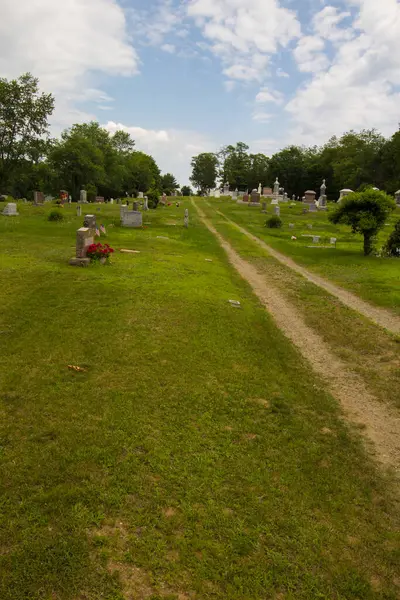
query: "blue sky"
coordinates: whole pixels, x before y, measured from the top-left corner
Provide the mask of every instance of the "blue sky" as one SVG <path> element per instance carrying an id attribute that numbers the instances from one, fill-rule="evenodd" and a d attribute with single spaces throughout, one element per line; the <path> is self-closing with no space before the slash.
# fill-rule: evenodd
<path id="1" fill-rule="evenodd" d="M 223 145 L 243 140 L 255 151 L 270 154 L 288 144 L 319 144 L 347 130 L 376 127 L 386 135 L 393 134 L 400 120 L 400 51 L 400 2 L 395 0 L 229 0 L 41 0 L 0 0 L 0 75 L 12 78 L 28 70 L 40 78 L 43 89 L 52 91 L 56 96 L 57 108 L 51 121 L 54 135 L 75 122 L 95 119 L 111 131 L 122 127 L 132 134 L 138 148 L 153 154 L 163 172 L 172 171 L 182 184 L 188 182 L 191 156 L 203 151 L 216 151 Z"/>

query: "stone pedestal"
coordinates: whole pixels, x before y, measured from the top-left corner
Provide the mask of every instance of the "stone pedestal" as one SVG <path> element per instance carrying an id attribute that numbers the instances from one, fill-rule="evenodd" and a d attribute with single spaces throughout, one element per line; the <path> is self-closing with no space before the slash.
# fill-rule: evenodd
<path id="1" fill-rule="evenodd" d="M 96 216 L 94 215 L 85 215 L 84 220 L 84 227 L 94 230 L 96 229 Z"/>
<path id="2" fill-rule="evenodd" d="M 340 191 L 340 196 L 338 200 L 338 202 L 341 202 L 342 198 L 343 198 L 347 196 L 351 193 L 353 193 L 353 190 L 349 189 L 343 189 L 341 190 Z"/>
<path id="3" fill-rule="evenodd" d="M 8 203 L 4 209 L 2 213 L 5 216 L 19 216 L 19 214 L 17 211 L 17 204 L 15 203 Z"/>
<path id="4" fill-rule="evenodd" d="M 311 190 L 307 190 L 304 195 L 304 202 L 308 204 L 315 204 L 316 194 L 316 192 Z"/>
<path id="5" fill-rule="evenodd" d="M 121 225 L 124 227 L 137 228 L 142 227 L 143 219 L 142 212 L 138 211 L 131 211 L 125 210 L 122 212 L 121 210 Z"/>

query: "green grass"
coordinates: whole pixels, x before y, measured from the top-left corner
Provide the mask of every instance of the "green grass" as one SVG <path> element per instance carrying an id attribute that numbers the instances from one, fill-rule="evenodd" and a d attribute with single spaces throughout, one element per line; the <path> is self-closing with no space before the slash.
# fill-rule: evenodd
<path id="1" fill-rule="evenodd" d="M 49 208 L 20 207 L 20 218 L 1 218 L 0 342 L 3 348 L 0 378 L 1 400 L 1 462 L 0 597 L 5 600 L 121 600 L 125 597 L 263 600 L 267 598 L 393 600 L 398 597 L 398 519 L 391 483 L 366 456 L 360 438 L 344 423 L 336 404 L 257 301 L 246 283 L 233 271 L 212 235 L 198 222 L 190 205 L 191 228 L 182 228 L 184 205 L 149 212 L 147 230 L 108 229 L 111 246 L 141 250 L 140 255 L 115 254 L 111 266 L 71 267 L 66 263 L 74 253 L 75 231 L 83 221 L 74 216 L 75 207 L 65 207 L 66 220 L 60 224 L 46 221 Z M 117 223 L 118 207 L 102 207 L 98 222 Z M 230 307 L 228 299 L 241 300 L 241 310 Z M 71 364 L 87 369 L 77 374 L 66 367 Z"/>
<path id="2" fill-rule="evenodd" d="M 272 215 L 272 207 L 268 205 L 268 215 L 262 214 L 260 208 L 241 205 L 231 201 L 211 199 L 212 206 L 265 241 L 277 250 L 291 257 L 298 263 L 348 289 L 371 303 L 388 308 L 400 315 L 400 260 L 396 258 L 380 258 L 374 255 L 367 257 L 363 255 L 362 236 L 353 234 L 348 226 L 336 226 L 328 221 L 328 211 L 302 214 L 302 204 L 293 206 L 281 204 L 281 215 L 284 225 L 282 229 L 271 229 L 264 227 L 266 219 Z M 400 209 L 398 209 L 386 220 L 389 225 L 384 227 L 379 234 L 376 247 L 381 248 L 392 231 L 396 222 L 400 219 Z M 331 237 L 337 237 L 337 248 L 307 248 L 313 243 L 311 238 L 302 237 L 302 235 L 321 235 L 320 246 L 328 245 Z M 289 223 L 295 223 L 294 229 L 289 229 Z M 296 241 L 290 240 L 293 235 L 297 237 Z M 308 224 L 312 224 L 312 230 L 308 229 Z M 330 204 L 329 211 L 334 210 Z"/>
<path id="3" fill-rule="evenodd" d="M 279 262 L 266 251 L 246 236 L 233 224 L 220 217 L 209 203 L 200 202 L 202 209 L 217 229 L 247 261 L 255 265 L 258 271 L 265 274 L 267 281 L 271 281 L 290 301 L 301 314 L 306 323 L 317 331 L 332 348 L 338 356 L 348 363 L 357 372 L 361 375 L 377 398 L 384 402 L 390 402 L 400 408 L 400 398 L 399 394 L 400 384 L 400 338 L 385 331 L 343 304 L 336 298 Z"/>

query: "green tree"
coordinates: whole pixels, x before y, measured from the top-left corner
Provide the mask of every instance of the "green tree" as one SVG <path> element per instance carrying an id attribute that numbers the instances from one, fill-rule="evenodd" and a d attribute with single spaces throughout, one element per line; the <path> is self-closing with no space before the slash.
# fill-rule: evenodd
<path id="1" fill-rule="evenodd" d="M 236 146 L 230 145 L 221 150 L 220 155 L 223 160 L 222 172 L 224 184 L 225 183 L 229 182 L 231 189 L 237 189 L 242 190 L 248 187 L 252 162 L 248 153 L 249 149 L 249 146 L 242 142 L 238 142 Z M 258 181 L 255 187 L 257 187 L 259 182 Z"/>
<path id="2" fill-rule="evenodd" d="M 150 156 L 140 151 L 134 151 L 125 159 L 125 169 L 123 183 L 124 191 L 127 191 L 133 195 L 137 195 L 138 192 L 148 193 L 151 189 L 159 195 L 160 185 L 160 171 L 154 159 Z"/>
<path id="3" fill-rule="evenodd" d="M 184 197 L 188 197 L 193 195 L 193 193 L 192 189 L 188 186 L 182 186 L 181 191 L 181 195 Z"/>
<path id="4" fill-rule="evenodd" d="M 249 170 L 246 177 L 247 181 L 246 187 L 249 189 L 253 189 L 258 188 L 259 183 L 265 186 L 269 180 L 269 165 L 270 159 L 263 154 L 259 153 L 254 155 L 250 153 L 249 160 Z"/>
<path id="5" fill-rule="evenodd" d="M 176 179 L 172 174 L 168 173 L 165 173 L 167 174 L 161 176 L 160 187 L 161 185 L 161 192 L 166 194 L 168 196 L 172 195 L 178 188 L 179 187 L 178 183 Z"/>
<path id="6" fill-rule="evenodd" d="M 269 182 L 273 183 L 277 176 L 281 185 L 286 191 L 290 195 L 294 194 L 298 196 L 302 197 L 306 189 L 307 179 L 307 162 L 304 148 L 292 145 L 273 155 L 269 162 L 269 171 L 270 175 Z"/>
<path id="7" fill-rule="evenodd" d="M 204 153 L 192 158 L 191 165 L 192 169 L 192 173 L 190 180 L 200 193 L 205 193 L 210 189 L 215 187 L 218 174 L 218 157 L 212 153 Z"/>
<path id="8" fill-rule="evenodd" d="M 371 188 L 363 192 L 353 193 L 344 198 L 333 213 L 329 214 L 329 220 L 335 224 L 342 223 L 352 226 L 353 234 L 357 232 L 362 234 L 364 238 L 364 255 L 370 255 L 373 249 L 373 242 L 376 235 L 383 226 L 390 212 L 396 208 L 394 200 L 384 192 L 374 190 Z"/>
<path id="9" fill-rule="evenodd" d="M 14 191 L 13 186 L 16 180 L 16 176 L 23 166 L 28 167 L 30 158 L 32 154 L 40 155 L 40 147 L 43 147 L 44 142 L 42 138 L 48 134 L 48 118 L 54 110 L 54 97 L 50 94 L 39 93 L 39 80 L 33 77 L 29 72 L 16 79 L 9 81 L 4 78 L 0 78 L 0 189 Z"/>
<path id="10" fill-rule="evenodd" d="M 384 247 L 384 251 L 385 255 L 390 256 L 400 257 L 400 220 L 396 222 L 394 230 L 389 237 Z"/>

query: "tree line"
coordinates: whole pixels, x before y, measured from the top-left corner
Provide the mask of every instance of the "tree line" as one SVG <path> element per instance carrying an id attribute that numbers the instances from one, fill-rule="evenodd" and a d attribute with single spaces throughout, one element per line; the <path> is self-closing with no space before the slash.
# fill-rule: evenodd
<path id="1" fill-rule="evenodd" d="M 28 73 L 15 80 L 0 79 L 0 193 L 18 197 L 32 198 L 34 190 L 57 196 L 60 190 L 67 190 L 75 200 L 79 197 L 80 189 L 86 189 L 89 201 L 97 196 L 116 197 L 128 195 L 135 196 L 140 192 L 146 193 L 150 201 L 156 204 L 160 195 L 164 193 L 170 195 L 180 188 L 176 179 L 171 173 L 162 174 L 154 158 L 145 153 L 135 149 L 135 142 L 127 132 L 120 130 L 111 135 L 96 122 L 76 124 L 64 131 L 59 139 L 50 138 L 48 120 L 54 110 L 55 102 L 52 94 L 39 93 L 39 80 Z"/>
<path id="2" fill-rule="evenodd" d="M 291 145 L 269 157 L 263 154 L 251 154 L 247 145 L 242 142 L 224 147 L 218 153 L 203 153 L 193 158 L 191 163 L 192 169 L 191 181 L 201 195 L 216 187 L 217 183 L 221 184 L 229 182 L 231 191 L 236 189 L 240 191 L 256 189 L 260 183 L 264 186 L 271 187 L 277 177 L 289 196 L 295 195 L 301 198 L 306 190 L 318 190 L 323 179 L 327 181 L 329 199 L 338 200 L 340 189 L 349 188 L 355 191 L 362 191 L 372 185 L 392 194 L 400 188 L 400 132 L 396 132 L 391 138 L 387 139 L 375 130 L 376 129 L 358 131 L 350 131 L 339 137 L 332 137 L 325 145 L 309 147 Z"/>

